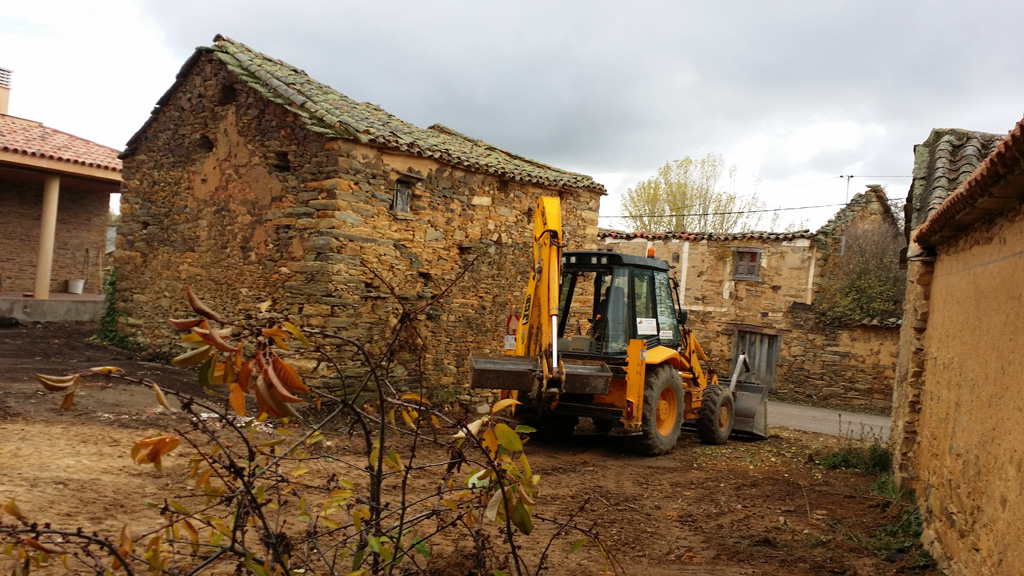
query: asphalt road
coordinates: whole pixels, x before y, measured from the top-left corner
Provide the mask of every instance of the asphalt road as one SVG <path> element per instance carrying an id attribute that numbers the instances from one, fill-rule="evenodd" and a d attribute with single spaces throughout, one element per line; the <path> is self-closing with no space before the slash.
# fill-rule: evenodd
<path id="1" fill-rule="evenodd" d="M 890 417 L 881 416 L 770 401 L 768 402 L 768 427 L 781 426 L 811 432 L 851 437 L 857 439 L 887 441 L 890 433 Z"/>

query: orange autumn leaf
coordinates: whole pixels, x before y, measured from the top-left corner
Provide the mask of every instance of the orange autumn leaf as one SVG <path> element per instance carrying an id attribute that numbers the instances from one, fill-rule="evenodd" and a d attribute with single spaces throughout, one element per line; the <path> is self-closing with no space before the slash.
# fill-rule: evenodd
<path id="1" fill-rule="evenodd" d="M 45 390 L 52 391 L 65 391 L 79 383 L 81 378 L 81 374 L 74 374 L 66 376 L 53 376 L 35 373 L 35 376 Z"/>
<path id="2" fill-rule="evenodd" d="M 186 294 L 188 302 L 194 311 L 204 317 L 223 323 L 226 322 L 224 318 L 210 308 L 201 300 L 196 296 L 192 290 L 191 286 L 187 286 Z"/>
<path id="3" fill-rule="evenodd" d="M 71 389 L 66 395 L 60 406 L 60 410 L 65 411 L 69 410 L 73 404 L 75 389 Z"/>
<path id="4" fill-rule="evenodd" d="M 124 371 L 120 368 L 115 366 L 103 366 L 99 367 L 94 367 L 89 370 L 93 373 L 100 374 L 112 374 L 121 373 Z"/>
<path id="5" fill-rule="evenodd" d="M 64 551 L 58 548 L 45 545 L 37 540 L 32 538 L 28 538 L 24 540 L 25 544 L 30 547 L 49 554 L 58 554 Z"/>
<path id="6" fill-rule="evenodd" d="M 210 345 L 223 352 L 237 352 L 241 350 L 240 346 L 233 346 L 227 343 L 223 338 L 232 335 L 233 329 L 229 327 L 220 330 L 212 329 L 192 328 L 193 332 L 199 336 L 206 344 Z"/>
<path id="7" fill-rule="evenodd" d="M 167 322 L 176 330 L 187 330 L 199 325 L 204 321 L 203 318 L 175 319 L 171 317 Z"/>
<path id="8" fill-rule="evenodd" d="M 279 364 L 283 364 L 281 361 L 268 363 L 265 368 L 264 373 L 271 384 L 269 388 L 271 394 L 279 401 L 290 403 L 297 403 L 303 401 L 291 393 L 284 385 L 275 368 Z M 275 356 L 274 360 L 278 360 Z"/>
<path id="9" fill-rule="evenodd" d="M 232 409 L 240 416 L 244 417 L 246 413 L 245 400 L 245 393 L 240 384 L 232 383 L 230 385 L 229 402 Z"/>
<path id="10" fill-rule="evenodd" d="M 281 382 L 288 391 L 294 394 L 304 394 L 309 393 L 309 389 L 303 382 L 301 378 L 293 368 L 275 355 L 272 360 L 272 365 L 276 373 L 280 378 Z"/>
<path id="11" fill-rule="evenodd" d="M 162 471 L 162 457 L 175 449 L 180 443 L 180 438 L 171 435 L 156 437 L 147 437 L 135 443 L 132 448 L 131 455 L 134 461 L 138 464 L 152 463 L 158 471 Z"/>
<path id="12" fill-rule="evenodd" d="M 0 510 L 9 514 L 19 520 L 26 518 L 24 514 L 17 505 L 14 500 L 9 500 Z"/>
<path id="13" fill-rule="evenodd" d="M 243 364 L 238 372 L 237 382 L 241 389 L 245 393 L 250 393 L 251 381 L 255 359 L 250 359 Z"/>
<path id="14" fill-rule="evenodd" d="M 154 382 L 152 386 L 156 394 L 158 403 L 163 407 L 168 410 L 172 410 L 164 394 L 158 385 Z"/>

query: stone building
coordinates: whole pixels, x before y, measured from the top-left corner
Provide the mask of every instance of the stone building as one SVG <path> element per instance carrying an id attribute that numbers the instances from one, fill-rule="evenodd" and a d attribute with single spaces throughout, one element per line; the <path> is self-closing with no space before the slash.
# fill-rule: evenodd
<path id="1" fill-rule="evenodd" d="M 956 130 L 935 130 L 915 151 L 914 181 L 908 198 L 909 259 L 907 293 L 894 401 L 892 438 L 896 447 L 895 462 L 901 483 L 914 489 L 924 520 L 923 542 L 950 575 L 1017 574 L 1024 562 L 1024 483 L 1020 480 L 1024 464 L 1024 431 L 1018 423 L 1024 395 L 1017 379 L 1024 362 L 1018 318 L 1024 315 L 1021 287 L 1024 281 L 1024 120 L 1006 136 Z"/>
<path id="2" fill-rule="evenodd" d="M 110 196 L 119 191 L 121 182 L 121 162 L 118 158 L 118 151 L 32 121 L 9 115 L 10 72 L 0 68 L 0 207 L 0 228 L 3 232 L 0 254 L 0 314 L 13 316 L 23 321 L 84 320 L 95 318 L 100 309 L 99 303 L 78 305 L 53 303 L 57 299 L 98 300 L 102 290 L 102 269 Z M 67 296 L 68 292 L 82 293 L 86 296 Z M 58 308 L 62 313 L 52 316 Z"/>
<path id="3" fill-rule="evenodd" d="M 816 232 L 713 234 L 666 233 L 644 234 L 601 231 L 605 245 L 619 252 L 641 255 L 652 245 L 658 257 L 667 260 L 675 269 L 681 307 L 689 313 L 688 326 L 693 329 L 720 374 L 730 374 L 732 359 L 745 352 L 759 373 L 759 379 L 780 392 L 840 404 L 889 410 L 897 349 L 898 331 L 896 319 L 869 319 L 861 325 L 844 328 L 828 328 L 817 321 L 813 307 L 823 279 L 828 274 L 830 257 L 840 252 L 845 225 L 867 220 L 878 220 L 896 229 L 897 225 L 882 189 L 871 188 L 853 198 L 847 208 Z"/>
<path id="4" fill-rule="evenodd" d="M 519 308 L 531 263 L 532 210 L 538 195 L 557 196 L 562 200 L 565 227 L 576 248 L 595 247 L 599 204 L 604 188 L 590 177 L 562 170 L 510 153 L 437 124 L 425 130 L 402 121 L 375 105 L 358 102 L 313 79 L 300 70 L 219 35 L 211 46 L 197 49 L 123 153 L 125 184 L 117 252 L 119 310 L 125 313 L 122 330 L 152 349 L 170 351 L 174 340 L 165 318 L 185 313 L 185 288 L 189 285 L 211 305 L 230 314 L 250 314 L 262 300 L 273 298 L 271 311 L 315 327 L 376 345 L 400 314 L 402 305 L 415 309 L 443 291 L 473 261 L 470 271 L 436 304 L 417 317 L 418 339 L 401 347 L 423 351 L 428 384 L 459 388 L 466 378 L 462 368 L 470 352 L 500 352 L 507 316 Z"/>

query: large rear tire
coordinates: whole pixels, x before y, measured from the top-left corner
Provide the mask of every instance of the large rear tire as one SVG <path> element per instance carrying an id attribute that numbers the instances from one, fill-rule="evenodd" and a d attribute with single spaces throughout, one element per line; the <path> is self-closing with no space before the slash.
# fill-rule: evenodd
<path id="1" fill-rule="evenodd" d="M 726 386 L 716 385 L 707 387 L 704 391 L 702 404 L 698 411 L 698 416 L 696 425 L 698 437 L 702 443 L 716 445 L 726 443 L 732 431 L 734 419 L 734 400 L 731 391 Z"/>
<path id="2" fill-rule="evenodd" d="M 672 365 L 665 364 L 648 368 L 644 391 L 641 434 L 635 441 L 635 448 L 637 452 L 647 455 L 655 456 L 669 453 L 674 449 L 679 437 L 683 420 L 683 410 L 684 392 L 679 374 Z"/>

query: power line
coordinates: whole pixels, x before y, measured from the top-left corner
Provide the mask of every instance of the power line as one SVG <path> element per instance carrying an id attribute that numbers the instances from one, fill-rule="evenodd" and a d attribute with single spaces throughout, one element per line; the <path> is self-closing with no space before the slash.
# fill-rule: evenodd
<path id="1" fill-rule="evenodd" d="M 836 176 L 834 177 L 826 178 L 810 182 L 788 186 L 787 189 L 795 188 L 825 182 L 841 178 L 844 176 Z"/>
<path id="2" fill-rule="evenodd" d="M 627 215 L 599 216 L 599 218 L 664 218 L 685 217 L 708 216 L 731 215 L 772 212 L 799 210 L 845 206 L 845 202 L 836 204 L 831 204 L 811 206 L 792 207 L 738 211 L 699 213 L 669 214 L 658 214 L 636 215 L 631 216 Z"/>

